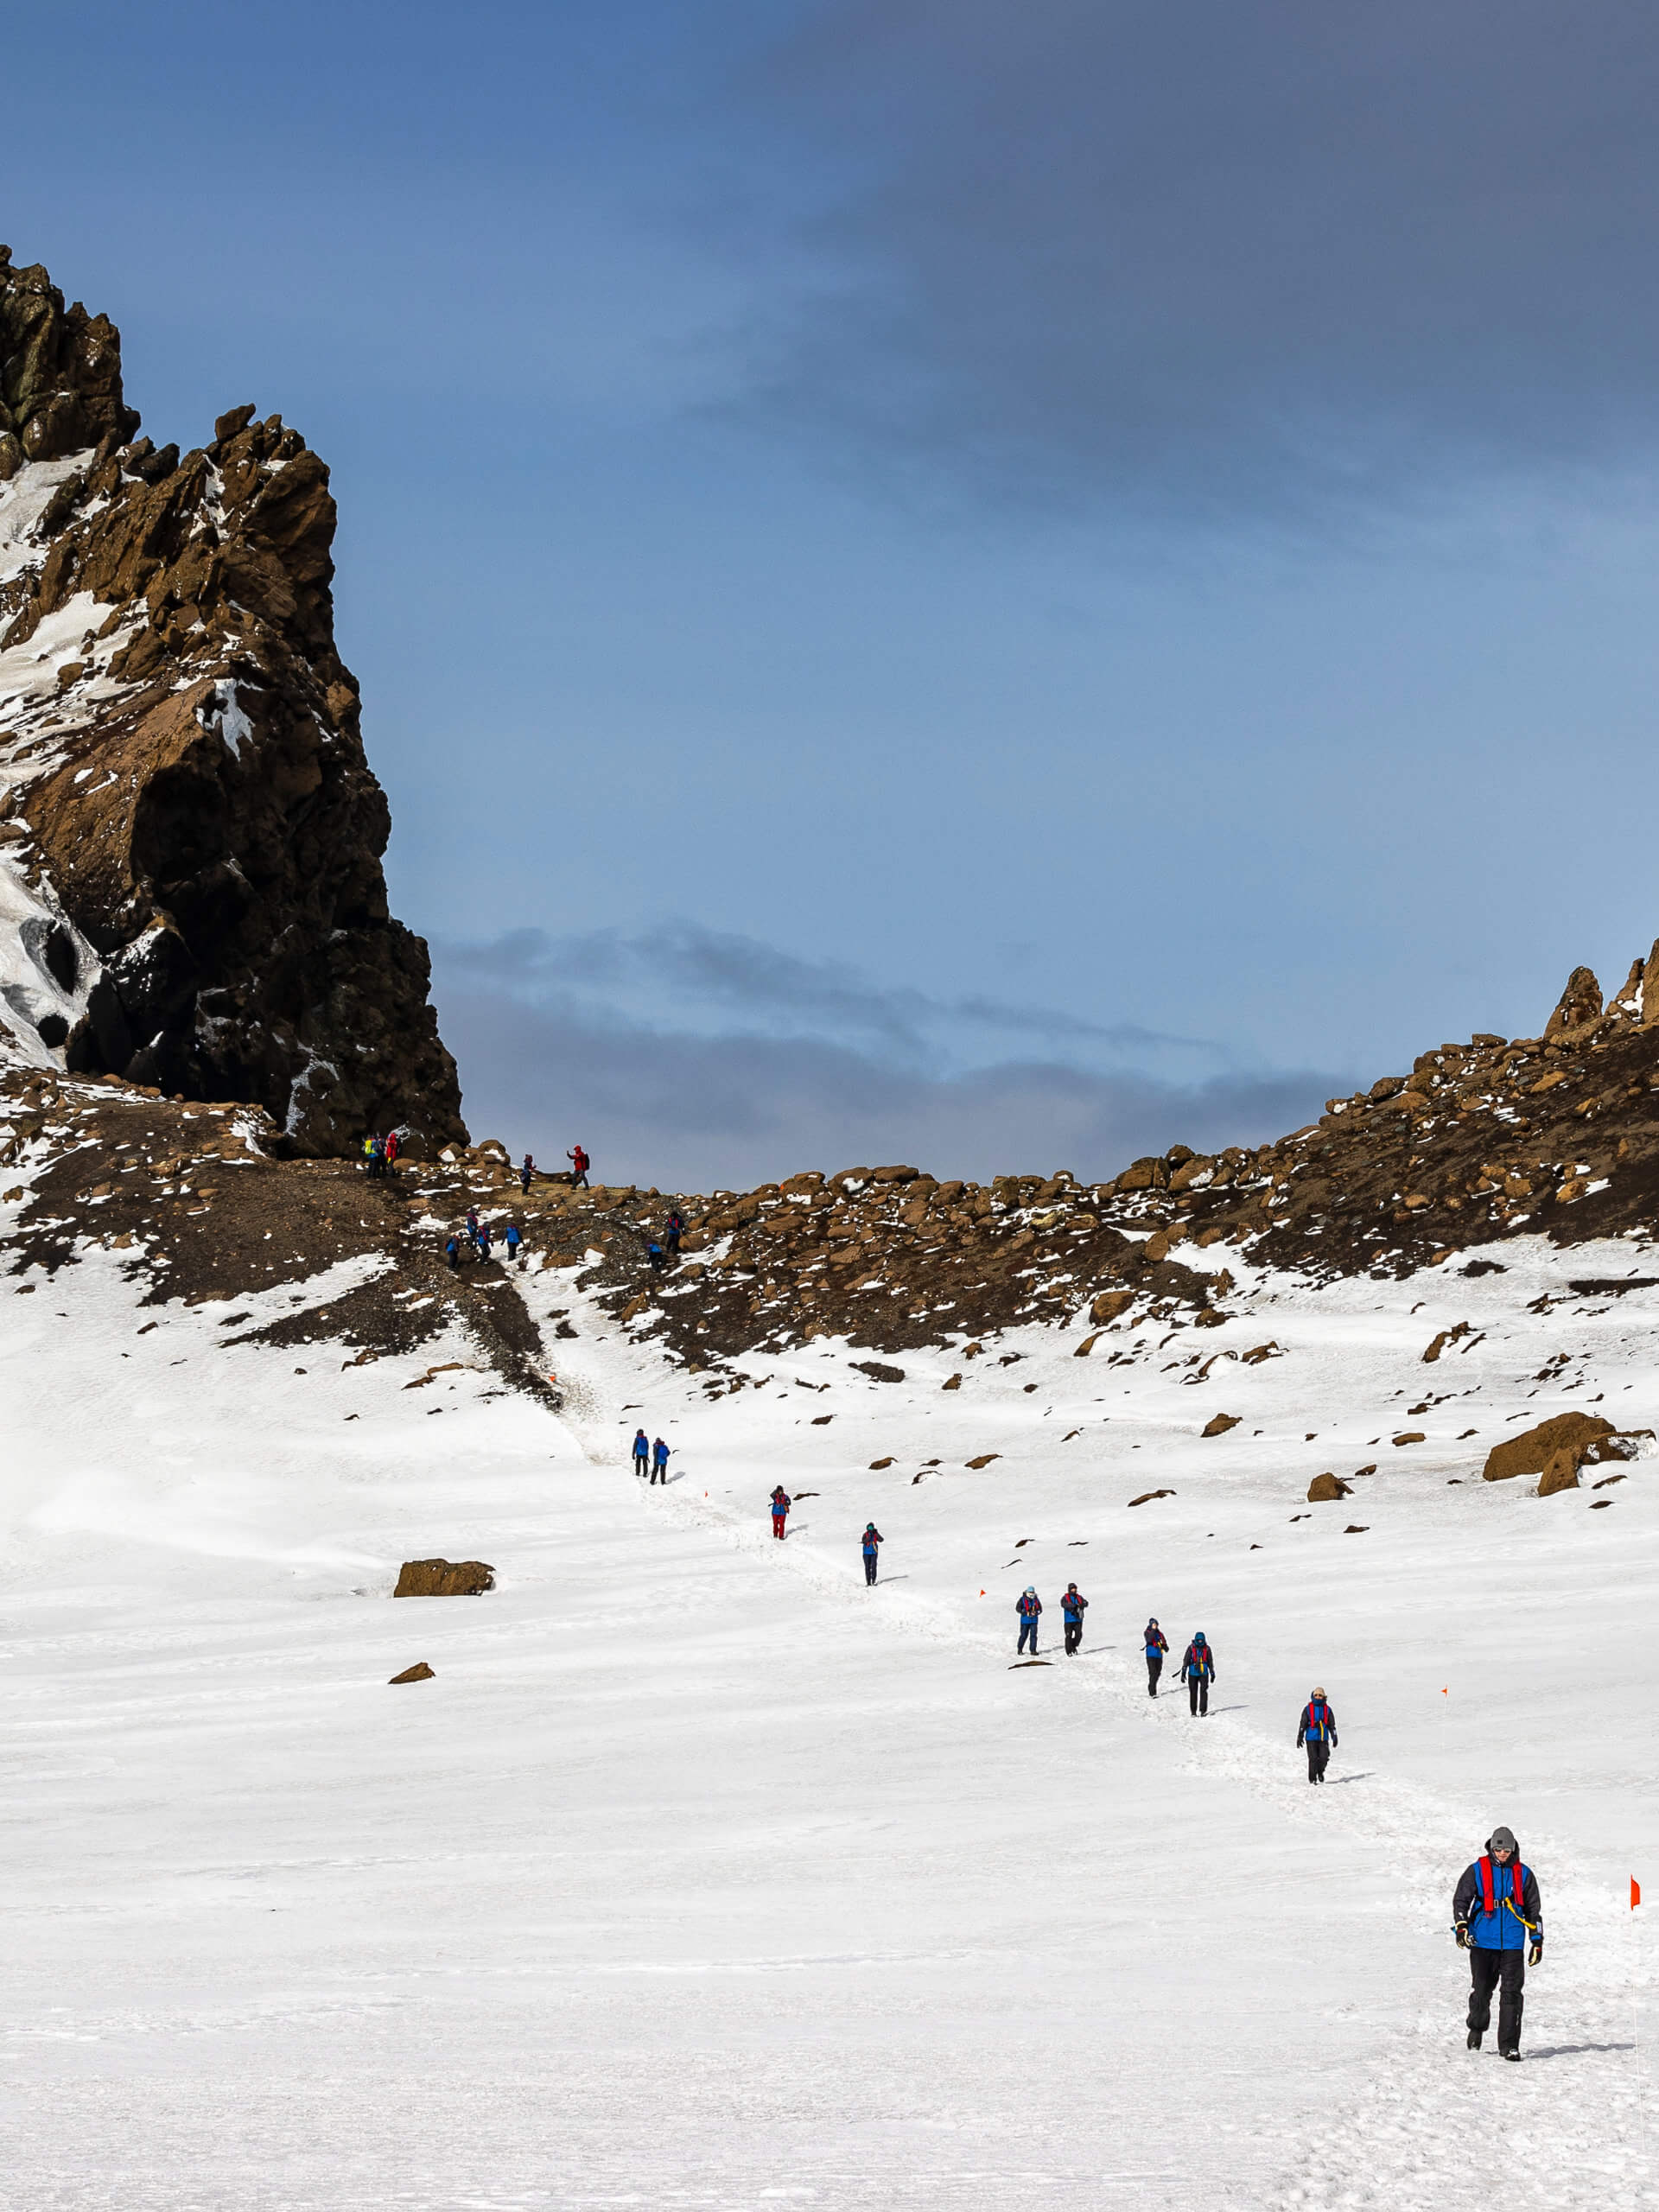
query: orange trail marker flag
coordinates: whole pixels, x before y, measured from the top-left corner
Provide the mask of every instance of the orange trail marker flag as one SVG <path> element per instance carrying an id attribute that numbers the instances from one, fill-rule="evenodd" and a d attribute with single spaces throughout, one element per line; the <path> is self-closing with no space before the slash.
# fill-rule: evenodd
<path id="1" fill-rule="evenodd" d="M 1641 1891 L 1640 1885 L 1637 1878 L 1632 1877 L 1630 1880 L 1630 1909 L 1633 1912 L 1641 1904 Z"/>

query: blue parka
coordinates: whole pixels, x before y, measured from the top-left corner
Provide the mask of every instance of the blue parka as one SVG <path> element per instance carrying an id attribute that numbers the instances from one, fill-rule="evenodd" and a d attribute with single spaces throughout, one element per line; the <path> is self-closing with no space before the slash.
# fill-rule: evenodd
<path id="1" fill-rule="evenodd" d="M 1454 1892 L 1453 1910 L 1456 1924 L 1468 1928 L 1471 1944 L 1479 1949 L 1522 1950 L 1530 1942 L 1542 1942 L 1541 1905 L 1535 1872 L 1522 1863 L 1518 1851 L 1506 1866 L 1486 1855 L 1466 1868 Z M 1493 1907 L 1491 1914 L 1485 1910 L 1486 1887 L 1483 1870 L 1489 1867 Z"/>

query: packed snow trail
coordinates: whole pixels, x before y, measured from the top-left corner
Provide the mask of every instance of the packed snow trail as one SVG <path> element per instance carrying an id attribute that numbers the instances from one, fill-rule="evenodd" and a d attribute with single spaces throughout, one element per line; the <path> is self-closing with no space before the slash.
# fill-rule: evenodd
<path id="1" fill-rule="evenodd" d="M 499 1391 L 462 1338 L 421 1355 L 464 1363 L 413 1392 L 398 1363 L 346 1370 L 325 1337 L 289 1354 L 223 1344 L 213 1308 L 137 1310 L 112 1257 L 96 1255 L 5 1307 L 0 1365 L 12 1452 L 0 1599 L 9 1985 L 0 2145 L 15 2202 L 49 2212 L 601 2206 L 1090 2206 L 1186 2196 L 1230 2206 L 1465 2205 L 1651 2204 L 1649 2068 L 1630 2047 L 1632 1952 L 1618 1885 L 1651 1846 L 1650 1730 L 1635 1675 L 1604 1677 L 1656 1586 L 1648 1462 L 1618 1491 L 1618 1513 L 1455 1489 L 1417 1469 L 1365 1501 L 1370 1541 L 1299 1523 L 1294 1436 L 1349 1419 L 1330 1372 L 1294 1359 L 1318 1316 L 1274 1312 L 1292 1354 L 1249 1377 L 1262 1443 L 1206 1460 L 1167 1379 L 1113 1371 L 1133 1420 L 1029 1453 L 1039 1407 L 1062 1436 L 1098 1409 L 1101 1372 L 1043 1342 L 965 1408 L 931 1376 L 873 1392 L 825 1345 L 773 1363 L 779 1379 L 708 1404 L 553 1281 L 531 1287 L 578 1313 L 565 1423 Z M 1543 1885 L 1550 1946 L 1529 1986 L 1525 2066 L 1462 2049 L 1467 1967 L 1446 1933 L 1451 1885 L 1497 1818 L 1514 1824 Z M 1211 1719 L 1146 1697 L 1137 1632 L 1150 1605 L 1179 1648 L 1203 1624 L 1219 1655 Z M 1084 1654 L 1043 1668 L 1012 1671 L 1014 1585 L 1055 1595 L 1072 1573 L 1092 1601 Z M 398 1560 L 438 1552 L 495 1561 L 501 1586 L 481 1600 L 386 1601 Z M 1314 1678 L 1332 1688 L 1344 1741 L 1325 1789 L 1308 1789 L 1294 1719 Z M 631 1473 L 626 1446 L 641 1421 L 677 1445 L 666 1491 Z M 1428 1313 L 1382 1317 L 1372 1340 L 1415 1359 Z M 798 1503 L 788 1541 L 772 1542 L 764 1501 L 780 1474 Z M 877 1587 L 863 1587 L 856 1532 L 874 1516 L 887 1538 Z M 437 1678 L 393 1690 L 387 1677 L 421 1657 Z M 988 1441 L 1013 1464 L 960 1471 Z M 1630 1347 L 1643 1418 L 1656 1393 Z M 1177 1498 L 1124 1513 L 1156 1481 Z"/>

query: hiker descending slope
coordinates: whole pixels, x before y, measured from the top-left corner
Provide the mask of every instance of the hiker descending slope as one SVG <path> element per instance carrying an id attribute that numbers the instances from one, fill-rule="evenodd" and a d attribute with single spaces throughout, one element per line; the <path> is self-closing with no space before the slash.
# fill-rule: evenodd
<path id="1" fill-rule="evenodd" d="M 770 1503 L 773 1537 L 780 1541 L 785 1538 L 786 1520 L 791 1501 L 781 1484 L 774 1488 Z"/>
<path id="2" fill-rule="evenodd" d="M 1148 1620 L 1144 1635 L 1144 1645 L 1147 1670 L 1149 1696 L 1156 1697 L 1164 1658 L 1170 1649 L 1166 1639 L 1163 1635 L 1155 1616 Z"/>
<path id="3" fill-rule="evenodd" d="M 1080 1646 L 1083 1630 L 1083 1614 L 1086 1611 L 1089 1601 L 1079 1594 L 1076 1584 L 1071 1582 L 1061 1600 L 1065 1632 L 1065 1651 L 1067 1656 L 1074 1655 Z"/>
<path id="4" fill-rule="evenodd" d="M 1016 1656 L 1025 1652 L 1028 1638 L 1032 1656 L 1036 1657 L 1038 1651 L 1038 1630 L 1042 1607 L 1033 1586 L 1029 1586 L 1017 1602 L 1016 1610 L 1020 1623 Z"/>
<path id="5" fill-rule="evenodd" d="M 878 1549 L 884 1540 L 871 1521 L 867 1526 L 861 1541 L 867 1586 L 874 1584 L 877 1579 Z"/>
<path id="6" fill-rule="evenodd" d="M 1186 1649 L 1183 1658 L 1180 1678 L 1186 1681 L 1189 1692 L 1189 1708 L 1191 1715 L 1208 1714 L 1208 1687 L 1215 1676 L 1212 1649 L 1208 1645 L 1203 1631 L 1197 1631 Z"/>
<path id="7" fill-rule="evenodd" d="M 1522 1864 L 1513 1832 L 1501 1825 L 1493 1830 L 1482 1857 L 1465 1870 L 1453 1895 L 1454 1933 L 1459 1945 L 1471 1953 L 1471 1985 L 1467 2018 L 1467 2047 L 1477 2050 L 1490 2024 L 1493 1988 L 1501 1986 L 1498 2031 L 1499 2054 L 1507 2060 L 1519 2061 L 1526 1963 L 1541 1964 L 1543 1942 L 1540 1892 L 1535 1873 Z"/>
<path id="8" fill-rule="evenodd" d="M 646 1472 L 651 1450 L 650 1440 L 645 1431 L 640 1427 L 636 1432 L 632 1448 L 634 1471 L 637 1476 L 644 1476 Z"/>
<path id="9" fill-rule="evenodd" d="M 1297 1742 L 1299 1747 L 1306 1746 L 1309 1783 L 1324 1783 L 1331 1750 L 1337 1746 L 1338 1738 L 1334 1716 L 1322 1688 L 1314 1688 L 1301 1716 Z"/>

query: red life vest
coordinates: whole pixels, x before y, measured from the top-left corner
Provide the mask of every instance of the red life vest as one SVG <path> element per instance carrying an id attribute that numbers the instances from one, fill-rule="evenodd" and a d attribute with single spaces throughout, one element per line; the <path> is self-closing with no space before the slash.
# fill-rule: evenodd
<path id="1" fill-rule="evenodd" d="M 1493 1861 L 1489 1854 L 1484 1854 L 1477 1864 L 1483 1896 L 1484 1912 L 1489 1916 L 1495 1916 L 1499 1908 L 1495 1883 Z M 1522 1910 L 1522 1888 L 1524 1870 L 1517 1856 L 1512 1862 L 1510 1868 L 1513 1901 L 1517 1916 L 1524 1920 Z"/>

